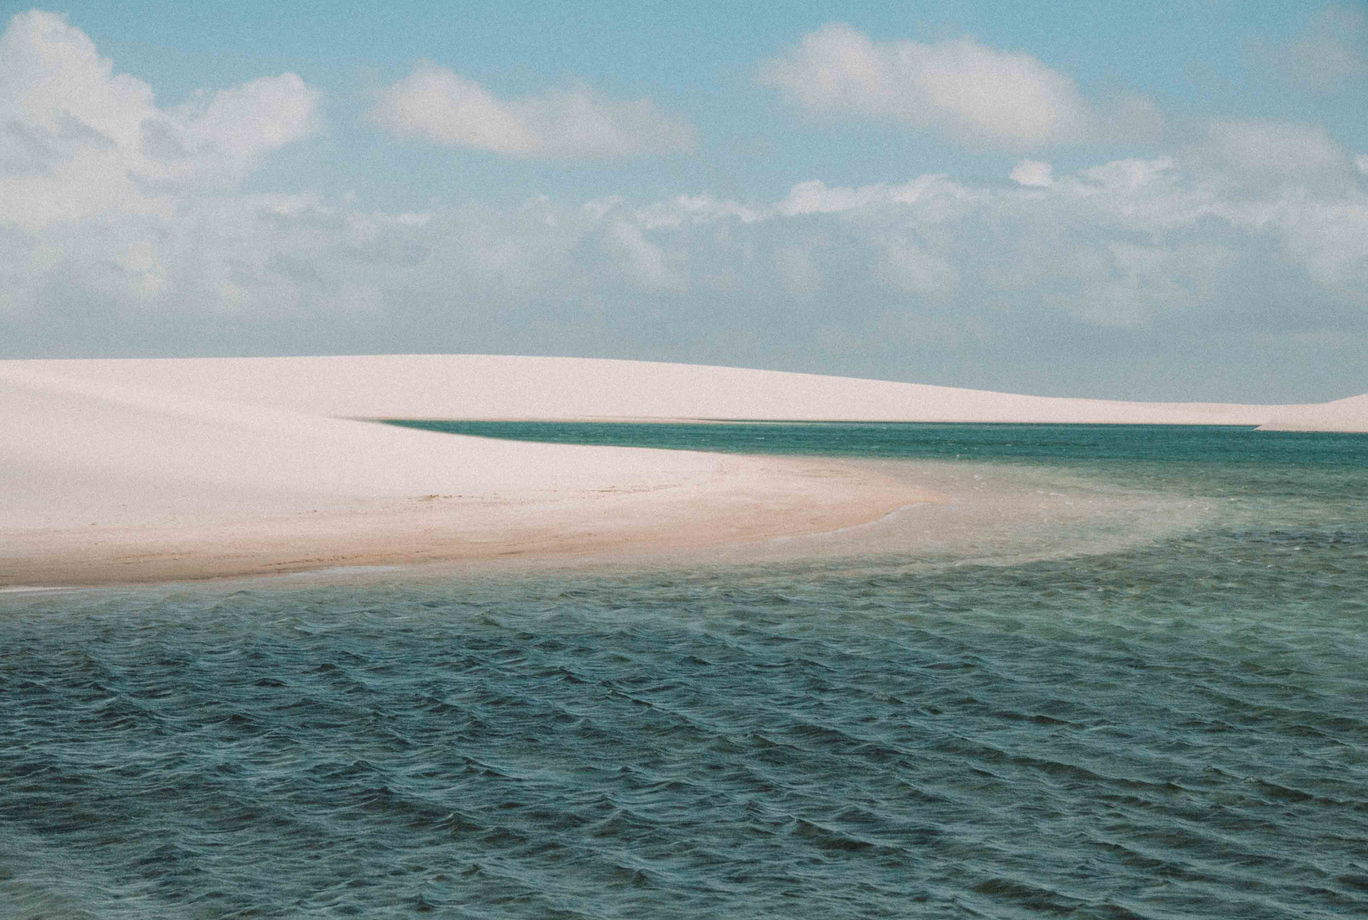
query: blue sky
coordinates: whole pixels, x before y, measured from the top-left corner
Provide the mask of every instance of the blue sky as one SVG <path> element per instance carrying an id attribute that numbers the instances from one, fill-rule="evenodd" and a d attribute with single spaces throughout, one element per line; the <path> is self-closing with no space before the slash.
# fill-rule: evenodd
<path id="1" fill-rule="evenodd" d="M 1321 400 L 1368 391 L 1368 5 L 1213 0 L 1188 3 L 795 3 L 754 10 L 728 3 L 278 4 L 67 3 L 54 9 L 0 8 L 0 357 L 422 352 L 564 354 L 742 365 L 1047 393 L 1157 399 Z"/>

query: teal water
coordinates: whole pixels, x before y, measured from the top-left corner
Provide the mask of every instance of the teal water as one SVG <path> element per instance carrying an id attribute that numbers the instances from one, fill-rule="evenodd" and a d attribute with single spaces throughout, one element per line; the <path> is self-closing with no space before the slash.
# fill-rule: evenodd
<path id="1" fill-rule="evenodd" d="M 1343 917 L 1368 913 L 1368 437 L 1083 426 L 634 425 L 582 427 L 484 423 L 474 433 L 657 446 L 875 457 L 917 475 L 1010 482 L 1030 495 L 1125 497 L 1080 517 L 1012 521 L 1018 543 L 1047 549 L 985 556 L 982 546 L 939 545 L 934 566 L 915 548 L 756 565 L 620 566 L 383 575 L 350 585 L 304 579 L 0 596 L 0 917 L 797 917 Z M 1143 524 L 1128 540 L 1097 540 L 1117 506 Z"/>
<path id="2" fill-rule="evenodd" d="M 814 455 L 877 458 L 999 461 L 1013 463 L 1082 463 L 1128 461 L 1175 463 L 1195 461 L 1214 466 L 1233 464 L 1264 466 L 1292 465 L 1301 469 L 1368 466 L 1368 435 L 1306 432 L 1263 432 L 1244 426 L 1207 426 L 818 422 L 686 422 L 668 424 L 609 422 L 392 420 L 388 424 L 434 431 L 517 440 L 785 455 Z"/>

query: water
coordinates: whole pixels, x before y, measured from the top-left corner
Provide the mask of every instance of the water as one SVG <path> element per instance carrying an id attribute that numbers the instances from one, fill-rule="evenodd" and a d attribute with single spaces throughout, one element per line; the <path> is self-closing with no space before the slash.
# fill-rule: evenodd
<path id="1" fill-rule="evenodd" d="M 824 452 L 881 459 L 909 475 L 1049 497 L 1049 520 L 1008 516 L 988 542 L 881 543 L 879 553 L 728 565 L 486 569 L 107 590 L 0 598 L 0 918 L 363 917 L 531 917 L 1341 917 L 1368 912 L 1368 436 L 1076 426 L 685 426 L 538 429 L 535 435 L 730 449 Z"/>

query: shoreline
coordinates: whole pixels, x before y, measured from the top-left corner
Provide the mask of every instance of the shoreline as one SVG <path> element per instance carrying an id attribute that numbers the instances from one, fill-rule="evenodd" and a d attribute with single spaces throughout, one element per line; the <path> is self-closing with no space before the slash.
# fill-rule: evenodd
<path id="1" fill-rule="evenodd" d="M 788 373 L 608 360 L 487 356 L 370 356 L 329 358 L 0 361 L 0 588 L 149 583 L 287 573 L 342 567 L 653 555 L 705 550 L 723 555 L 779 539 L 834 533 L 875 522 L 903 508 L 945 500 L 917 483 L 853 461 L 515 441 L 428 431 L 372 421 L 414 419 L 742 422 L 973 422 L 1002 424 L 1329 425 L 1368 427 L 1368 395 L 1310 408 L 1062 399 Z M 958 526 L 949 512 L 932 515 L 946 529 Z"/>
<path id="2" fill-rule="evenodd" d="M 368 501 L 324 510 L 262 516 L 239 515 L 204 525 L 175 519 L 143 524 L 8 531 L 0 559 L 0 588 L 22 586 L 28 589 L 77 588 L 253 577 L 346 568 L 528 561 L 570 562 L 576 559 L 663 559 L 673 554 L 701 551 L 721 555 L 778 540 L 837 533 L 876 522 L 907 507 L 937 500 L 927 491 L 836 460 L 732 457 L 726 470 L 710 480 L 628 490 L 606 489 L 538 495 L 428 496 Z"/>

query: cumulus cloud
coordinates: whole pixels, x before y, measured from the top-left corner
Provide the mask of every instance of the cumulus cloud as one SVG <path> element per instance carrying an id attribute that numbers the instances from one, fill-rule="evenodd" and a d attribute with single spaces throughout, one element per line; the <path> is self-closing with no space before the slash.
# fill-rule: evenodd
<path id="1" fill-rule="evenodd" d="M 383 90 L 370 118 L 398 136 L 421 139 L 448 147 L 470 147 L 516 157 L 577 158 L 627 157 L 692 151 L 698 145 L 695 129 L 683 119 L 669 116 L 650 100 L 614 100 L 602 98 L 584 86 L 553 90 L 543 95 L 504 100 L 496 97 L 477 82 L 433 63 L 422 63 L 407 77 Z"/>
<path id="2" fill-rule="evenodd" d="M 135 146 L 141 121 L 155 113 L 151 87 L 127 74 L 114 74 L 112 61 L 100 57 L 90 39 L 60 16 L 35 10 L 12 18 L 0 40 L 0 108 L 6 119 L 40 129 L 51 135 L 60 134 L 66 124 L 78 125 L 118 146 Z"/>
<path id="3" fill-rule="evenodd" d="M 1103 117 L 1085 100 L 1072 79 L 1028 54 L 998 50 L 968 38 L 925 44 L 910 40 L 877 42 L 848 25 L 836 23 L 803 36 L 799 44 L 762 64 L 760 82 L 778 88 L 793 102 L 810 113 L 875 117 L 942 135 L 958 143 L 1024 150 L 1081 142 L 1119 134 L 1153 134 L 1161 120 L 1157 109 L 1145 100 L 1124 100 Z"/>
<path id="4" fill-rule="evenodd" d="M 615 197 L 578 202 L 537 197 L 512 210 L 474 204 L 392 215 L 308 196 L 221 196 L 185 202 L 172 216 L 140 216 L 0 235 L 1 312 L 24 318 L 27 337 L 52 303 L 99 313 L 85 319 L 107 337 L 141 330 L 130 351 L 182 331 L 181 350 L 215 328 L 222 350 L 341 350 L 540 351 L 829 368 L 874 375 L 924 377 L 926 370 L 897 371 L 915 356 L 917 368 L 932 367 L 943 344 L 969 350 L 990 368 L 1072 345 L 1073 353 L 1131 361 L 1147 350 L 1169 354 L 1205 340 L 1223 363 L 1295 334 L 1307 341 L 1333 332 L 1368 352 L 1368 188 L 1360 182 L 1312 195 L 1289 174 L 1275 183 L 1231 184 L 1205 162 L 1187 156 L 1109 161 L 1077 172 L 1050 173 L 1050 185 L 974 183 L 931 174 L 900 184 L 846 187 L 807 180 L 769 203 L 682 196 L 636 205 Z M 0 339 L 22 327 L 0 323 Z"/>
<path id="5" fill-rule="evenodd" d="M 250 164 L 256 157 L 314 133 L 320 126 L 318 111 L 321 95 L 293 72 L 275 77 L 265 77 L 219 91 L 206 98 L 202 93 L 195 101 L 169 113 L 169 124 L 181 132 L 183 148 L 192 156 L 217 155 L 234 164 Z"/>
<path id="6" fill-rule="evenodd" d="M 1335 333 L 1341 343 L 1368 339 L 1368 195 L 1358 185 L 1331 199 L 1284 190 L 1255 196 L 1212 182 L 1183 159 L 1122 160 L 1054 177 L 1049 187 L 967 183 L 942 176 L 857 188 L 807 181 L 769 204 L 672 198 L 636 206 L 615 198 L 579 202 L 537 198 L 510 210 L 475 204 L 393 215 L 312 197 L 240 196 L 193 199 L 168 217 L 136 217 L 0 234 L 0 340 L 33 351 L 48 317 L 63 317 L 56 339 L 70 352 L 73 322 L 88 330 L 101 353 L 413 350 L 572 353 L 796 367 L 989 385 L 1024 354 L 1041 363 L 1053 349 L 1073 355 L 1069 362 L 1129 361 L 1148 351 L 1180 353 L 1187 342 L 1207 342 L 1206 358 L 1233 367 L 1268 340 Z M 983 376 L 957 379 L 938 360 L 948 344 L 979 363 Z"/>
<path id="7" fill-rule="evenodd" d="M 533 197 L 512 208 L 464 200 L 393 212 L 314 194 L 252 194 L 235 184 L 261 157 L 318 129 L 318 93 L 292 75 L 269 77 L 159 108 L 148 85 L 116 72 L 84 35 L 59 17 L 25 13 L 0 38 L 0 356 L 426 351 L 558 353 L 783 367 L 984 386 L 1079 392 L 1080 381 L 1118 380 L 1106 395 L 1223 398 L 1231 393 L 1187 389 L 1191 365 L 1209 361 L 1215 378 L 1245 372 L 1273 399 L 1348 395 L 1298 383 L 1298 368 L 1368 367 L 1368 155 L 1348 151 L 1320 127 L 1292 122 L 1224 120 L 1208 124 L 1198 140 L 1167 155 L 1114 159 L 1077 169 L 1026 158 L 1011 168 L 1012 182 L 925 174 L 902 182 L 847 186 L 828 178 L 808 178 L 767 199 L 738 201 L 703 193 L 642 201 Z M 489 134 L 484 143 L 538 145 L 555 120 L 477 92 L 466 99 Z M 1174 373 L 1184 393 L 1161 389 Z M 593 146 L 561 139 L 561 150 Z"/>
<path id="8" fill-rule="evenodd" d="M 0 39 L 0 218 L 30 228 L 107 213 L 165 214 L 174 206 L 170 192 L 222 187 L 238 181 L 265 154 L 318 130 L 320 93 L 290 72 L 210 93 L 200 93 L 185 104 L 169 109 L 158 109 L 151 86 L 132 76 L 115 72 L 112 61 L 100 56 L 93 42 L 61 15 L 35 11 L 14 16 Z"/>

